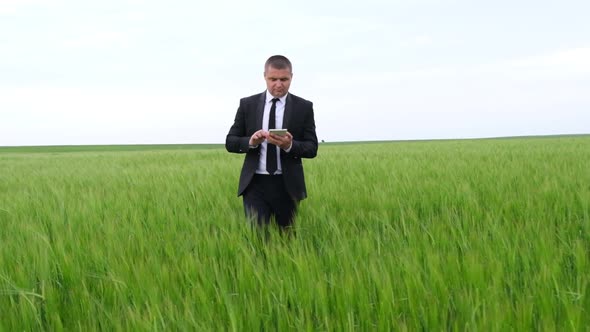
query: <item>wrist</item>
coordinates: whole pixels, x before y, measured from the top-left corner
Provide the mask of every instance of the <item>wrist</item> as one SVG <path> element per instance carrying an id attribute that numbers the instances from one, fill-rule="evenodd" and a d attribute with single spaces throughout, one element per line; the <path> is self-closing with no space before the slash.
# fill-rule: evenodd
<path id="1" fill-rule="evenodd" d="M 290 151 L 292 147 L 292 142 L 290 142 L 288 146 L 284 147 L 281 147 L 284 151 L 289 152 L 290 152 Z"/>

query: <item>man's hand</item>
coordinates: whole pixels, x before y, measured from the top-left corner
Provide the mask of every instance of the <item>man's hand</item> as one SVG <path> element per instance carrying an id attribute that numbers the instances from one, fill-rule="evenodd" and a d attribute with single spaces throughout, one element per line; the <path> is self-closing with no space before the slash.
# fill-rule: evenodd
<path id="1" fill-rule="evenodd" d="M 260 144 L 267 138 L 268 134 L 268 132 L 261 129 L 261 130 L 256 131 L 250 138 L 249 143 L 250 146 L 256 146 Z"/>
<path id="2" fill-rule="evenodd" d="M 277 135 L 268 133 L 267 140 L 270 143 L 280 147 L 280 148 L 284 150 L 288 150 L 291 147 L 292 143 L 293 136 L 288 132 L 287 131 L 286 135 L 282 136 Z"/>

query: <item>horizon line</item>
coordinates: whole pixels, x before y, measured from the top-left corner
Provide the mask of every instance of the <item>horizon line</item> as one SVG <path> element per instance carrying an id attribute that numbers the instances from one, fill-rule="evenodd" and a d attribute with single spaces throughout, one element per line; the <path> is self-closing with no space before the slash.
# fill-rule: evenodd
<path id="1" fill-rule="evenodd" d="M 517 138 L 569 137 L 578 136 L 590 136 L 590 133 L 576 133 L 572 134 L 523 135 L 501 136 L 478 137 L 464 138 L 445 138 L 403 139 L 381 140 L 352 140 L 334 141 L 318 140 L 318 144 L 325 144 L 336 143 L 340 144 L 345 143 L 374 143 L 397 142 L 437 141 L 464 140 L 504 139 Z M 90 147 L 113 146 L 157 146 L 208 145 L 217 145 L 222 146 L 226 143 L 116 143 L 114 144 L 71 144 L 27 145 L 14 145 L 0 146 L 0 148 L 17 148 L 68 147 Z"/>

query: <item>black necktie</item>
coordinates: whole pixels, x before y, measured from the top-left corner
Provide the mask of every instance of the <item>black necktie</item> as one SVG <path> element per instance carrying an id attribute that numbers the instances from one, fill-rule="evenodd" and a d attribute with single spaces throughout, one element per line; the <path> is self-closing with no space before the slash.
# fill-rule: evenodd
<path id="1" fill-rule="evenodd" d="M 267 171 L 270 175 L 274 175 L 277 169 L 277 150 L 275 145 L 268 143 L 267 146 L 267 154 L 266 165 Z M 269 122 L 268 129 L 275 129 L 276 127 L 275 112 L 276 114 L 276 102 L 280 99 L 276 98 L 273 98 L 269 116 Z"/>

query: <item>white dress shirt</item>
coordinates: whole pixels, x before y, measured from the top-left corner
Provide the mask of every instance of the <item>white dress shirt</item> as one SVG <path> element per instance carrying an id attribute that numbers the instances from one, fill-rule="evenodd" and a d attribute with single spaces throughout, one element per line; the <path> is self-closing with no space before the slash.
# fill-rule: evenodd
<path id="1" fill-rule="evenodd" d="M 280 99 L 276 102 L 275 117 L 275 128 L 279 129 L 283 127 L 282 126 L 287 95 L 284 96 L 279 98 Z M 256 174 L 269 174 L 266 169 L 266 163 L 268 144 L 266 140 L 260 144 L 260 157 Z M 262 123 L 262 129 L 268 132 L 269 128 L 268 127 L 269 123 L 270 109 L 272 105 L 272 100 L 274 97 L 266 90 L 266 99 Z M 280 148 L 277 146 L 274 147 L 277 149 L 277 170 L 275 174 L 282 174 L 282 169 L 280 157 Z"/>

